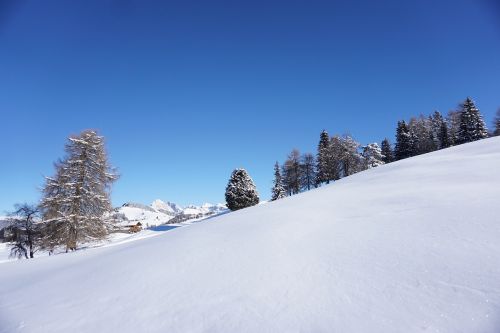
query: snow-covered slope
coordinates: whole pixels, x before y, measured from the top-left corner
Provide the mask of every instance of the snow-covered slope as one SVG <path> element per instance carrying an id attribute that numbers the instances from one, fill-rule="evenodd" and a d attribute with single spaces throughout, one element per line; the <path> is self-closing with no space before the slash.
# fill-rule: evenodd
<path id="1" fill-rule="evenodd" d="M 0 265 L 0 332 L 340 332 L 500 332 L 500 219 L 498 213 L 500 194 L 500 138 L 493 138 L 393 163 L 351 176 L 331 185 L 286 199 L 219 216 L 199 224 L 171 230 L 159 236 L 136 242 L 28 261 L 11 262 Z"/>

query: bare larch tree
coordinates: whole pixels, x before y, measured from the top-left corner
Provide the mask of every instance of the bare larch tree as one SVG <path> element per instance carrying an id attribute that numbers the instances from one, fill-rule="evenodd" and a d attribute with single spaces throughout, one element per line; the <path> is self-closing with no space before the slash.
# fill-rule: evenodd
<path id="1" fill-rule="evenodd" d="M 109 165 L 104 143 L 104 138 L 92 130 L 86 130 L 79 135 L 70 137 L 65 147 L 66 158 L 55 163 L 56 172 L 54 177 L 47 177 L 40 206 L 43 210 L 43 216 L 44 230 L 42 240 L 43 247 L 52 250 L 57 246 L 66 246 L 66 251 L 75 249 L 79 243 L 105 238 L 108 232 L 102 216 L 111 209 L 110 194 L 111 186 L 118 176 L 115 170 Z"/>

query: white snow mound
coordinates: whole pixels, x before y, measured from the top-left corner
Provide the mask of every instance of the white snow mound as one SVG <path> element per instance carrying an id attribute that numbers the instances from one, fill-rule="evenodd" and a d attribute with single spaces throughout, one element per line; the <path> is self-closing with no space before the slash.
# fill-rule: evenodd
<path id="1" fill-rule="evenodd" d="M 397 162 L 360 173 L 325 187 L 278 201 L 219 216 L 198 224 L 171 230 L 159 236 L 105 248 L 99 248 L 63 255 L 0 264 L 0 332 L 360 332 L 500 332 L 500 220 L 498 211 L 500 194 L 500 138 L 492 138 Z"/>

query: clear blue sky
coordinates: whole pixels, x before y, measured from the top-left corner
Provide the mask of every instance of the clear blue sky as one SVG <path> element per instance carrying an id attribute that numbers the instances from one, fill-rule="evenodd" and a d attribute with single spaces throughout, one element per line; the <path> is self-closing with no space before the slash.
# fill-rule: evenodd
<path id="1" fill-rule="evenodd" d="M 246 168 L 255 181 L 263 199 L 269 198 L 274 162 L 283 160 L 293 147 L 314 153 L 321 129 L 327 129 L 331 134 L 349 132 L 362 143 L 380 141 L 386 136 L 393 139 L 397 120 L 437 109 L 445 113 L 469 95 L 475 99 L 489 126 L 500 103 L 500 7 L 495 0 L 281 1 L 68 1 L 0 1 L 0 214 L 17 202 L 37 202 L 44 175 L 53 174 L 52 163 L 62 155 L 67 136 L 88 128 L 98 129 L 106 137 L 111 163 L 119 168 L 122 177 L 115 185 L 112 196 L 115 206 L 130 201 L 148 203 L 157 197 L 182 204 L 224 201 L 224 190 L 231 171 L 238 166 Z"/>

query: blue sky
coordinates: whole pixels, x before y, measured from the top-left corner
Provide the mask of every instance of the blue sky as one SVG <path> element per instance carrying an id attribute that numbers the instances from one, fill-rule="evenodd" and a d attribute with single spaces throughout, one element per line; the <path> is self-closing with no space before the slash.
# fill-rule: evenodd
<path id="1" fill-rule="evenodd" d="M 269 198 L 275 160 L 283 161 L 292 148 L 314 153 L 321 129 L 327 129 L 331 134 L 348 132 L 363 143 L 392 139 L 397 120 L 439 109 L 445 114 L 468 95 L 474 97 L 489 126 L 500 103 L 500 6 L 489 0 L 290 1 L 8 1 L 0 1 L 0 213 L 11 208 L 15 202 L 37 202 L 44 175 L 53 174 L 53 162 L 62 156 L 66 137 L 87 128 L 98 129 L 106 138 L 110 159 L 123 175 L 114 187 L 112 196 L 115 206 L 130 201 L 148 203 L 157 197 L 182 204 L 224 201 L 224 190 L 231 171 L 238 167 L 246 168 L 255 181 L 263 199 Z"/>

